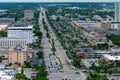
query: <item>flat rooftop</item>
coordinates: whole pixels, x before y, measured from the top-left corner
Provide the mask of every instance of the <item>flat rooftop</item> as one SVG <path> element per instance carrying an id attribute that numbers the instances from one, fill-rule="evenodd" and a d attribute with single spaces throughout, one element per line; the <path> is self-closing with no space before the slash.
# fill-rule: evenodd
<path id="1" fill-rule="evenodd" d="M 93 52 L 94 51 L 93 48 L 80 48 L 80 51 L 83 52 Z"/>
<path id="2" fill-rule="evenodd" d="M 100 54 L 109 53 L 114 53 L 114 51 L 108 50 L 94 50 L 94 53 L 102 53 Z"/>
<path id="3" fill-rule="evenodd" d="M 20 21 L 16 22 L 13 26 L 18 27 L 25 27 L 31 25 L 33 25 L 32 22 L 28 21 Z"/>
<path id="4" fill-rule="evenodd" d="M 23 39 L 27 40 L 24 38 L 17 38 L 5 37 L 1 37 L 0 40 L 1 40 L 5 39 L 3 40 L 9 39 L 14 40 L 15 39 L 19 39 L 19 40 Z"/>
<path id="5" fill-rule="evenodd" d="M 108 59 L 109 60 L 115 61 L 116 60 L 120 60 L 120 56 L 112 56 L 107 54 L 103 54 L 103 57 Z"/>
<path id="6" fill-rule="evenodd" d="M 9 27 L 8 30 L 32 30 L 33 29 L 33 25 L 27 25 L 29 26 L 25 26 L 15 27 L 17 26 L 13 27 Z"/>
<path id="7" fill-rule="evenodd" d="M 13 18 L 0 18 L 0 24 L 4 24 L 7 23 L 5 24 L 10 24 L 16 20 Z"/>
<path id="8" fill-rule="evenodd" d="M 0 80 L 14 80 L 15 76 L 15 70 L 13 69 L 3 68 L 5 69 L 0 69 Z"/>

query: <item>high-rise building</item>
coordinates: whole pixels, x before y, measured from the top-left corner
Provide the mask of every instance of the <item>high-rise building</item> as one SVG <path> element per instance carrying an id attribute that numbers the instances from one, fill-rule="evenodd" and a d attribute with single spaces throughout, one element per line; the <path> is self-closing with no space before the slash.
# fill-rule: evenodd
<path id="1" fill-rule="evenodd" d="M 22 66 L 26 60 L 27 63 L 28 59 L 28 51 L 27 47 L 18 45 L 16 46 L 11 46 L 9 50 L 8 51 L 8 63 L 12 63 L 12 64 L 16 63 L 16 62 L 21 64 Z"/>
<path id="2" fill-rule="evenodd" d="M 120 1 L 116 1 L 115 4 L 115 20 L 116 22 L 120 22 Z"/>

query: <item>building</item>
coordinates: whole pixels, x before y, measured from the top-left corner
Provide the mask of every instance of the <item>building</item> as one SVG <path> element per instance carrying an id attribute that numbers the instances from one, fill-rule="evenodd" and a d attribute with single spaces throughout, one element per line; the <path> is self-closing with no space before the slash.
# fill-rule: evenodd
<path id="1" fill-rule="evenodd" d="M 16 80 L 15 77 L 15 70 L 10 68 L 3 68 L 1 69 L 0 70 L 0 80 Z"/>
<path id="2" fill-rule="evenodd" d="M 92 48 L 88 48 L 90 47 L 86 48 L 75 48 L 74 50 L 75 54 L 77 54 L 79 56 L 86 57 L 87 58 L 92 57 L 93 58 L 97 58 L 103 56 L 103 54 L 106 54 L 114 56 L 115 55 L 120 56 L 119 52 L 120 54 L 120 50 L 116 49 L 118 50 L 114 49 L 106 50 L 95 50 Z"/>
<path id="3" fill-rule="evenodd" d="M 111 29 L 116 30 L 120 30 L 120 22 L 112 22 L 111 27 Z"/>
<path id="4" fill-rule="evenodd" d="M 23 73 L 27 78 L 32 79 L 32 77 L 35 77 L 37 73 L 36 71 L 31 68 L 23 68 Z"/>
<path id="5" fill-rule="evenodd" d="M 9 68 L 5 66 L 5 64 L 0 63 L 0 80 L 16 80 L 15 77 L 16 70 L 13 68 Z"/>
<path id="6" fill-rule="evenodd" d="M 108 54 L 103 54 L 103 59 L 109 63 L 107 64 L 110 64 L 117 60 L 118 61 L 120 61 L 120 56 L 112 56 Z"/>
<path id="7" fill-rule="evenodd" d="M 93 46 L 97 46 L 99 44 L 105 44 L 106 43 L 110 46 L 112 46 L 112 41 L 110 40 L 105 39 L 107 38 L 98 38 L 90 40 L 89 41 L 90 45 Z"/>
<path id="8" fill-rule="evenodd" d="M 94 20 L 98 20 L 102 21 L 104 19 L 100 18 L 102 17 L 98 15 L 94 15 L 93 18 Z"/>
<path id="9" fill-rule="evenodd" d="M 85 51 L 81 52 L 83 51 L 77 52 L 78 57 L 79 56 L 81 56 L 87 58 L 99 58 L 104 54 L 106 54 L 115 55 L 114 51 L 113 54 L 111 50 L 94 50 L 91 52 Z"/>
<path id="10" fill-rule="evenodd" d="M 111 22 L 107 22 L 107 20 L 105 23 L 105 21 L 101 23 L 101 28 L 102 28 L 107 31 L 110 29 L 111 29 Z"/>
<path id="11" fill-rule="evenodd" d="M 115 4 L 115 20 L 116 22 L 120 22 L 120 2 L 116 1 Z"/>
<path id="12" fill-rule="evenodd" d="M 24 10 L 24 18 L 27 19 L 33 19 L 34 17 L 34 12 L 31 10 Z"/>
<path id="13" fill-rule="evenodd" d="M 118 30 L 120 30 L 120 1 L 116 1 L 115 4 L 115 20 L 116 21 L 112 22 L 111 27 L 111 29 Z"/>
<path id="14" fill-rule="evenodd" d="M 9 27 L 7 31 L 7 34 L 8 38 L 23 38 L 21 39 L 25 38 L 27 41 L 27 43 L 32 43 L 33 41 L 33 27 L 32 23 L 23 21 L 24 22 L 18 22 L 15 24 L 11 26 L 15 26 L 13 27 Z"/>
<path id="15" fill-rule="evenodd" d="M 0 24 L 11 24 L 16 20 L 14 18 L 0 18 Z"/>
<path id="16" fill-rule="evenodd" d="M 13 25 L 11 24 L 16 20 L 13 18 L 0 18 L 0 31 L 2 31 L 6 30 L 9 26 Z"/>
<path id="17" fill-rule="evenodd" d="M 23 46 L 27 46 L 27 42 L 26 39 L 18 38 L 0 38 L 0 47 L 7 47 L 19 45 Z"/>
<path id="18" fill-rule="evenodd" d="M 19 46 L 11 47 L 9 48 L 8 53 L 8 63 L 12 63 L 12 64 L 16 63 L 16 62 L 21 64 L 22 66 L 26 60 L 27 62 L 28 60 L 28 49 L 29 48 L 25 47 L 18 45 Z"/>

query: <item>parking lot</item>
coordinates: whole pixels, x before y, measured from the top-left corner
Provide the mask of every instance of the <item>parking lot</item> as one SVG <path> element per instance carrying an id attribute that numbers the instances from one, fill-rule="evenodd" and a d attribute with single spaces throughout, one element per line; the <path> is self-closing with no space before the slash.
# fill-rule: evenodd
<path id="1" fill-rule="evenodd" d="M 60 71 L 61 71 L 62 66 L 61 65 L 59 62 L 59 61 L 55 56 L 50 54 L 48 57 L 46 63 L 47 61 L 47 67 L 49 71 L 47 72 L 51 73 L 55 73 L 56 71 L 56 73 Z"/>

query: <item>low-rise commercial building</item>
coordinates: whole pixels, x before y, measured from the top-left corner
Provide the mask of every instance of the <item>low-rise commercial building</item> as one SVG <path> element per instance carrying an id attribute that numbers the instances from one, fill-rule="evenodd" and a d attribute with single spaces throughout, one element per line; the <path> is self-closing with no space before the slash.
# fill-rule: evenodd
<path id="1" fill-rule="evenodd" d="M 74 51 L 78 56 L 87 57 L 97 58 L 98 57 L 102 57 L 103 54 L 108 54 L 113 56 L 116 55 L 120 56 L 119 52 L 120 54 L 120 51 L 117 50 L 117 51 L 111 49 L 109 50 L 95 50 L 92 48 L 75 48 Z"/>
<path id="2" fill-rule="evenodd" d="M 103 54 L 104 59 L 107 61 L 111 61 L 120 60 L 120 56 L 112 56 L 107 54 Z"/>
<path id="3" fill-rule="evenodd" d="M 106 22 L 108 21 L 104 22 L 106 21 L 102 22 L 101 23 L 101 28 L 102 28 L 107 31 L 110 29 L 111 29 L 111 22 Z"/>
<path id="4" fill-rule="evenodd" d="M 0 69 L 0 80 L 16 80 L 15 77 L 15 71 L 16 70 L 7 68 L 4 68 Z"/>
<path id="5" fill-rule="evenodd" d="M 114 62 L 115 61 L 120 61 L 120 56 L 115 56 L 114 54 L 114 56 L 107 54 L 103 54 L 103 59 L 107 62 L 109 63 L 107 64 L 110 64 Z"/>
<path id="6" fill-rule="evenodd" d="M 105 44 L 106 43 L 110 46 L 112 46 L 112 41 L 111 40 L 107 40 L 104 36 L 104 38 L 98 38 L 90 40 L 89 41 L 90 45 L 93 46 L 97 46 L 99 44 Z"/>
<path id="7" fill-rule="evenodd" d="M 23 46 L 27 46 L 27 42 L 26 39 L 18 38 L 0 38 L 0 47 L 7 47 L 19 45 Z"/>

